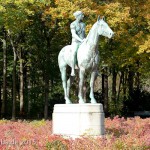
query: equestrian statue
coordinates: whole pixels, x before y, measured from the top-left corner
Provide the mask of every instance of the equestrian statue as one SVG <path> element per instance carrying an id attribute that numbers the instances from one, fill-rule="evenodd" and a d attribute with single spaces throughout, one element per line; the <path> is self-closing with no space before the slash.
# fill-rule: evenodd
<path id="1" fill-rule="evenodd" d="M 72 37 L 72 41 L 71 45 L 66 45 L 68 46 L 63 47 L 59 53 L 58 58 L 59 70 L 60 68 L 62 82 L 64 91 L 64 96 L 66 104 L 70 104 L 72 103 L 69 97 L 69 93 L 71 85 L 72 84 L 75 77 L 75 70 L 79 68 L 79 93 L 78 91 L 79 104 L 81 104 L 85 103 L 84 99 L 83 98 L 83 91 L 84 75 L 87 70 L 91 71 L 90 88 L 90 95 L 89 95 L 91 104 L 92 103 L 97 103 L 95 98 L 94 95 L 94 82 L 96 78 L 98 73 L 99 55 L 98 47 L 99 43 L 99 37 L 102 36 L 109 38 L 113 37 L 114 33 L 105 21 L 104 18 L 100 18 L 100 15 L 90 30 L 86 38 L 85 35 L 85 25 L 82 21 L 84 16 L 82 12 L 83 11 L 76 11 L 74 14 L 76 20 L 70 24 L 70 26 Z M 68 64 L 72 68 L 71 73 L 71 74 L 68 80 L 67 81 L 66 70 Z"/>

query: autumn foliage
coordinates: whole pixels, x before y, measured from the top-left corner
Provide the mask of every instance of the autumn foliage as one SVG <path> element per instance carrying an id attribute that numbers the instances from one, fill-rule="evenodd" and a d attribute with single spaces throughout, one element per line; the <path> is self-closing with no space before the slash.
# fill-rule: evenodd
<path id="1" fill-rule="evenodd" d="M 0 81 L 0 110 L 2 118 L 11 118 L 15 120 L 16 117 L 28 117 L 28 118 L 40 116 L 47 119 L 49 115 L 48 112 L 53 109 L 51 103 L 63 101 L 63 94 L 61 78 L 57 60 L 58 54 L 62 47 L 71 43 L 70 23 L 75 19 L 73 13 L 77 10 L 82 10 L 85 16 L 83 21 L 86 23 L 86 35 L 87 35 L 93 24 L 97 21 L 98 15 L 105 16 L 104 18 L 115 34 L 114 38 L 111 40 L 101 37 L 99 45 L 100 64 L 99 65 L 99 80 L 97 80 L 95 91 L 99 97 L 98 101 L 104 104 L 105 112 L 109 115 L 113 116 L 117 115 L 128 115 L 135 111 L 148 111 L 149 102 L 148 101 L 150 94 L 140 94 L 150 92 L 149 86 L 150 82 L 149 75 L 150 77 L 150 38 L 149 34 L 150 20 L 149 10 L 150 4 L 149 0 L 113 0 L 115 1 L 107 0 L 37 0 L 0 0 L 0 72 L 1 76 Z M 141 107 L 141 105 L 136 109 L 130 108 L 125 104 L 135 101 L 142 102 L 148 107 Z M 73 102 L 77 102 L 77 85 L 71 92 L 71 98 Z M 89 91 L 87 86 L 87 94 Z M 122 112 L 122 110 L 126 110 L 126 112 Z"/>
<path id="2" fill-rule="evenodd" d="M 52 135 L 52 121 L 43 121 L 45 120 L 37 121 L 28 121 L 24 120 L 24 121 L 19 120 L 15 122 L 10 121 L 6 120 L 0 120 L 0 150 L 5 149 L 14 150 L 18 149 L 27 150 L 32 150 L 36 149 L 43 150 L 53 150 L 51 149 L 58 150 L 98 150 L 102 149 L 107 150 L 148 150 L 150 147 L 150 118 L 142 119 L 138 117 L 132 118 L 120 118 L 117 116 L 112 119 L 110 118 L 105 118 L 105 126 L 106 132 L 105 137 L 101 138 L 102 137 L 93 137 L 85 136 L 78 138 L 64 137 L 60 135 Z"/>

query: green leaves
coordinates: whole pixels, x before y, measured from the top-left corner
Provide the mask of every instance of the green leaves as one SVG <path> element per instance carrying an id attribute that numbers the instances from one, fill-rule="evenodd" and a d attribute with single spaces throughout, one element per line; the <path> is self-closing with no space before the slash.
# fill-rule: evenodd
<path id="1" fill-rule="evenodd" d="M 142 77 L 148 78 L 148 74 L 150 66 L 149 56 L 150 50 L 149 44 L 150 42 L 149 32 L 150 28 L 149 15 L 149 1 L 123 0 L 119 0 L 103 2 L 90 0 L 76 0 L 72 1 L 68 0 L 0 0 L 0 38 L 4 39 L 4 28 L 7 33 L 8 29 L 11 33 L 12 39 L 18 52 L 22 47 L 23 53 L 23 62 L 27 68 L 27 73 L 29 73 L 31 77 L 31 81 L 33 85 L 33 95 L 37 98 L 40 94 L 40 104 L 42 103 L 43 95 L 43 79 L 46 71 L 48 73 L 48 77 L 51 81 L 50 89 L 56 89 L 55 93 L 62 93 L 60 84 L 61 80 L 57 60 L 58 53 L 63 46 L 71 43 L 70 23 L 75 19 L 73 13 L 77 10 L 82 10 L 85 15 L 84 21 L 86 24 L 86 36 L 89 31 L 97 19 L 97 15 L 105 16 L 108 23 L 115 33 L 114 39 L 109 41 L 104 38 L 102 38 L 99 45 L 101 62 L 100 66 L 107 66 L 111 70 L 113 64 L 120 72 L 124 69 L 128 69 L 128 65 L 133 67 L 135 72 L 140 72 Z M 10 77 L 11 77 L 13 55 L 10 42 L 7 38 L 8 48 L 8 65 L 7 70 Z M 0 65 L 2 69 L 2 53 L 0 53 Z M 139 68 L 136 68 L 136 61 L 140 61 Z M 18 59 L 17 69 L 20 62 Z"/>

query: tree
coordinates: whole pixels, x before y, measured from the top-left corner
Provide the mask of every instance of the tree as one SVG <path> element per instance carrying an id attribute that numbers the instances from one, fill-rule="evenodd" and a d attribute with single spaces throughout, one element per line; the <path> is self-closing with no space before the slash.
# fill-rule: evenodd
<path id="1" fill-rule="evenodd" d="M 7 51 L 6 37 L 6 33 L 4 30 L 4 37 L 5 38 L 1 39 L 1 41 L 3 44 L 3 98 L 1 112 L 1 116 L 4 117 L 6 116 L 6 107 L 7 93 L 6 84 L 7 84 L 6 80 L 7 74 L 7 53 L 6 55 Z"/>
<path id="2" fill-rule="evenodd" d="M 62 47 L 71 43 L 70 23 L 74 20 L 73 13 L 77 10 L 81 10 L 85 13 L 86 33 L 88 33 L 92 25 L 96 22 L 98 15 L 105 16 L 106 21 L 115 33 L 114 39 L 110 40 L 101 37 L 101 43 L 99 44 L 100 58 L 100 70 L 105 69 L 107 73 L 103 73 L 103 80 L 103 93 L 105 108 L 108 112 L 114 112 L 118 114 L 121 110 L 123 106 L 123 102 L 130 98 L 136 87 L 140 91 L 144 85 L 148 87 L 149 71 L 150 66 L 149 55 L 149 15 L 145 13 L 149 11 L 149 2 L 144 0 L 140 1 L 132 0 L 118 0 L 112 1 L 108 0 L 104 1 L 91 0 L 87 1 L 83 0 L 76 0 L 72 1 L 68 0 L 53 0 L 49 1 L 45 0 L 38 1 L 28 0 L 5 0 L 7 1 L 0 0 L 0 35 L 1 43 L 0 48 L 4 51 L 0 53 L 1 67 L 2 77 L 0 81 L 2 90 L 2 108 L 9 106 L 13 106 L 12 115 L 13 120 L 20 113 L 20 117 L 27 113 L 32 117 L 39 116 L 43 117 L 47 119 L 52 106 L 50 101 L 51 101 L 57 97 L 61 99 L 62 91 L 61 80 L 57 61 L 58 53 Z M 2 112 L 6 112 L 4 108 Z M 10 113 L 9 108 L 7 113 Z M 6 78 L 7 80 L 7 87 L 6 84 Z"/>

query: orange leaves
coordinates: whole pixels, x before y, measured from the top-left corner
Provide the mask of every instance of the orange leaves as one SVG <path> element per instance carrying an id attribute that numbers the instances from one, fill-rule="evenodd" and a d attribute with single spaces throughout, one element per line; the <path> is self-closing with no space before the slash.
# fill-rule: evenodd
<path id="1" fill-rule="evenodd" d="M 69 20 L 73 20 L 75 19 L 73 15 L 74 12 L 78 10 L 84 11 L 83 12 L 87 17 L 89 21 L 90 26 L 95 22 L 97 18 L 96 14 L 100 13 L 99 12 L 99 6 L 91 0 L 88 1 L 84 0 L 79 0 L 81 1 L 76 0 L 72 1 L 66 0 L 55 0 L 55 5 L 53 6 L 50 5 L 47 9 L 45 9 L 42 15 L 42 20 L 47 20 L 45 19 L 48 15 L 49 16 L 51 17 L 51 21 L 54 20 L 59 19 L 61 25 L 68 21 Z M 96 18 L 93 18 L 93 16 L 96 16 Z M 48 24 L 50 25 L 50 21 Z"/>
<path id="2" fill-rule="evenodd" d="M 118 25 L 121 24 L 128 23 L 126 22 L 130 23 L 132 20 L 130 17 L 129 10 L 131 9 L 128 7 L 124 7 L 119 3 L 112 3 L 108 5 L 107 5 L 105 13 L 107 17 L 108 15 L 108 21 L 114 28 L 118 28 Z"/>
<path id="3" fill-rule="evenodd" d="M 53 20 L 58 19 L 67 19 L 69 16 L 69 19 L 72 15 L 73 18 L 72 14 L 74 9 L 76 9 L 76 7 L 70 2 L 66 0 L 56 0 L 55 3 L 55 7 L 49 6 L 49 8 L 45 9 L 43 13 L 43 18 L 49 15 Z M 71 16 L 70 15 L 71 13 Z"/>
<path id="4" fill-rule="evenodd" d="M 56 25 L 56 20 L 59 20 L 58 25 L 61 28 L 59 32 L 70 33 L 69 24 L 75 19 L 73 15 L 74 11 L 81 10 L 85 14 L 85 18 L 84 22 L 86 23 L 86 33 L 88 33 L 90 29 L 96 20 L 98 15 L 105 16 L 106 21 L 115 33 L 115 36 L 113 40 L 115 44 L 114 45 L 113 49 L 115 56 L 113 56 L 120 59 L 118 60 L 129 60 L 130 57 L 137 55 L 136 51 L 139 47 L 138 53 L 141 54 L 145 52 L 149 54 L 149 47 L 148 43 L 150 42 L 146 37 L 148 32 L 150 28 L 150 22 L 149 8 L 150 4 L 149 1 L 142 1 L 142 2 L 134 0 L 130 1 L 120 0 L 114 1 L 107 3 L 103 2 L 95 2 L 92 0 L 56 0 L 52 1 L 48 0 L 37 0 L 39 1 L 31 0 L 0 0 L 0 6 L 0 10 L 1 16 L 0 21 L 1 25 L 5 20 L 5 27 L 10 28 L 14 31 L 22 30 L 32 23 L 34 23 L 31 17 L 40 17 L 42 23 L 43 23 L 51 29 Z M 13 3 L 16 8 L 11 7 Z M 4 4 L 10 7 L 3 7 Z"/>
<path id="5" fill-rule="evenodd" d="M 76 6 L 71 2 L 67 0 L 56 0 L 56 7 L 55 12 L 56 10 L 58 17 L 57 15 L 58 19 L 60 17 L 61 18 L 70 17 L 70 14 L 73 14 L 74 10 L 77 9 L 77 6 Z"/>

